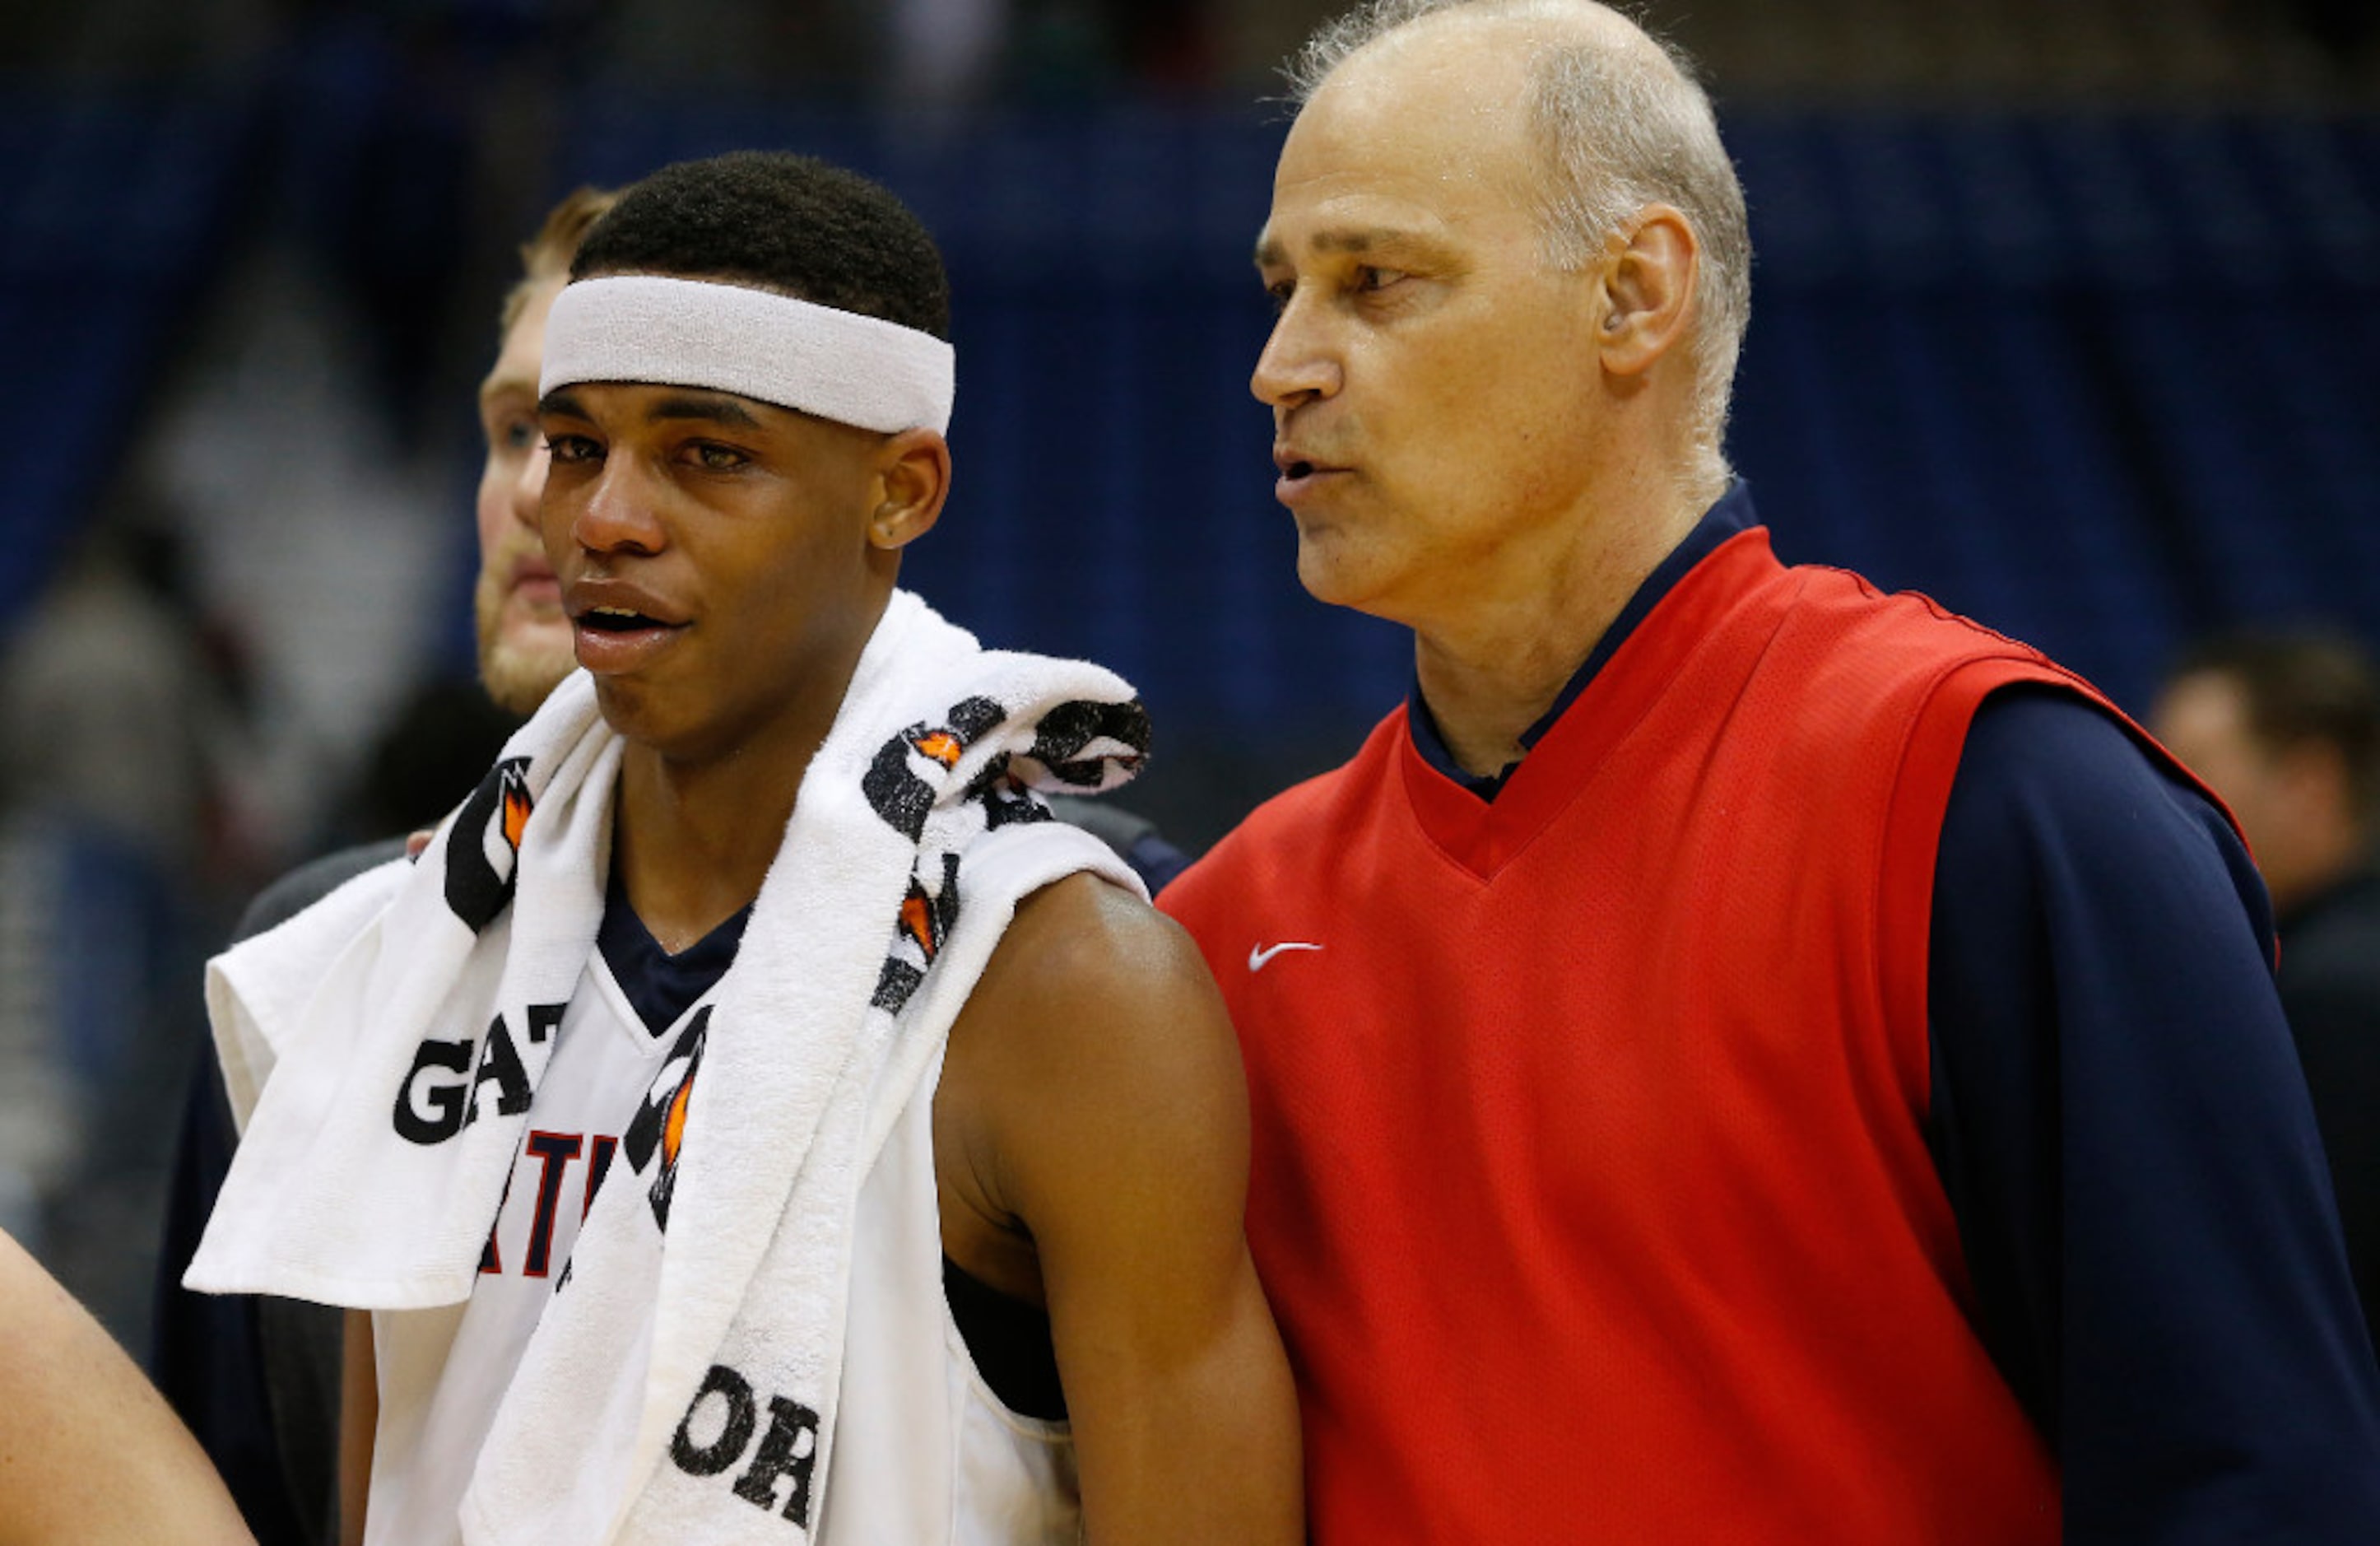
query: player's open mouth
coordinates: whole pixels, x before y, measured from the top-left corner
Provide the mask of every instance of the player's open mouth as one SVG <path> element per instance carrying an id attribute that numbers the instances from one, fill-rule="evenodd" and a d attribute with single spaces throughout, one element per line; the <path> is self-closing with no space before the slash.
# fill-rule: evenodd
<path id="1" fill-rule="evenodd" d="M 607 633 L 624 633 L 674 627 L 638 612 L 612 608 L 595 608 L 584 613 L 576 620 L 582 628 Z"/>
<path id="2" fill-rule="evenodd" d="M 646 609 L 648 603 L 667 606 L 666 603 L 641 592 L 638 588 L 610 580 L 582 581 L 571 588 L 575 653 L 579 663 L 600 676 L 640 668 L 672 647 L 689 624 Z"/>

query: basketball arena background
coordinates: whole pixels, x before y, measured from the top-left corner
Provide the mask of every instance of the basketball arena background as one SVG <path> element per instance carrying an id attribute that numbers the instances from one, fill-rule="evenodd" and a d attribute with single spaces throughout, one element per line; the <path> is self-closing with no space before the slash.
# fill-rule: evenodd
<path id="1" fill-rule="evenodd" d="M 1131 799 L 1196 847 L 1274 788 L 1343 756 L 1410 680 L 1404 635 L 1310 602 L 1294 584 L 1291 525 L 1270 498 L 1269 421 L 1245 386 L 1269 314 L 1248 262 L 1286 119 L 1273 67 L 1327 6 L 1311 0 L 93 0 L 73 6 L 0 5 L 0 1218 L 140 1350 L 164 1149 L 202 1036 L 196 972 L 249 892 L 293 861 L 450 805 L 494 733 L 468 681 L 475 383 L 493 355 L 495 306 L 544 207 L 577 183 L 621 184 L 666 161 L 747 145 L 811 151 L 879 177 L 919 211 L 949 258 L 959 361 L 953 505 L 905 575 L 951 616 L 999 642 L 1099 658 L 1138 683 L 1160 727 L 1156 765 Z M 2339 0 L 1662 0 L 1644 11 L 1702 60 L 1749 194 L 1757 264 L 1730 446 L 1787 557 L 1849 565 L 2039 644 L 2137 711 L 2178 646 L 2224 626 L 2314 622 L 2380 634 L 2380 9 Z"/>

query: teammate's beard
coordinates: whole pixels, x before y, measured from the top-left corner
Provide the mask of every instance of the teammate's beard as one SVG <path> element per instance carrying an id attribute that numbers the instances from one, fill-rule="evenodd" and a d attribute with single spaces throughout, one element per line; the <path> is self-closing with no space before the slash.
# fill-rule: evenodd
<path id="1" fill-rule="evenodd" d="M 500 709 L 525 718 L 534 713 L 556 685 L 577 666 L 569 629 L 560 617 L 516 624 L 508 634 L 504 627 L 508 594 L 504 582 L 494 574 L 483 568 L 475 586 L 474 606 L 480 674 L 486 693 Z"/>

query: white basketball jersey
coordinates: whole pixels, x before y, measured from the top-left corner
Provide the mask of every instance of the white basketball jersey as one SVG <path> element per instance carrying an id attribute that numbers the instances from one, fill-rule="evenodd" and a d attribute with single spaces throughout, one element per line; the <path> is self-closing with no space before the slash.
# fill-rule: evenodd
<path id="1" fill-rule="evenodd" d="M 1012 1413 L 988 1389 L 951 1318 L 943 1288 L 931 1121 L 938 1056 L 864 1182 L 857 1205 L 842 1393 L 815 1540 L 835 1546 L 1035 1546 L 1079 1540 L 1081 1514 L 1069 1428 Z M 470 1301 L 456 1309 L 378 1317 L 384 1395 L 389 1358 L 433 1356 L 446 1321 L 455 1327 L 425 1407 L 406 1414 L 382 1409 L 371 1481 L 366 1546 L 462 1546 L 458 1511 L 505 1390 L 567 1265 L 579 1225 L 680 1031 L 708 1006 L 707 993 L 662 1035 L 650 1035 L 599 953 L 592 954 L 563 1017 Z M 590 1541 L 601 1532 L 601 1503 L 625 1484 L 625 1453 L 586 1455 Z M 641 1391 L 650 1357 L 650 1306 L 638 1335 L 605 1373 L 614 1391 Z M 754 1540 L 781 1542 L 793 1534 L 776 1516 L 754 1510 Z M 947 1454 L 917 1440 L 928 1433 L 949 1433 Z"/>

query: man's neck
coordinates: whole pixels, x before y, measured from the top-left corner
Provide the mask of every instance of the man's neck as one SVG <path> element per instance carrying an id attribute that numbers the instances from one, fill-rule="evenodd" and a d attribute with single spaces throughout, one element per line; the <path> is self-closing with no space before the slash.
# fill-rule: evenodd
<path id="1" fill-rule="evenodd" d="M 624 759 L 613 820 L 613 868 L 639 919 L 664 950 L 675 955 L 754 900 L 791 819 L 802 768 L 784 769 L 780 759 L 740 759 L 694 767 L 670 763 L 649 749 L 632 745 Z"/>
<path id="2" fill-rule="evenodd" d="M 1591 531 L 1560 562 L 1532 565 L 1518 585 L 1507 584 L 1415 628 L 1416 675 L 1421 693 L 1448 750 L 1461 768 L 1475 776 L 1494 776 L 1524 756 L 1523 735 L 1547 712 L 1649 575 L 1691 530 L 1710 502 L 1695 494 L 1645 500 L 1634 507 L 1614 506 L 1599 512 Z"/>

